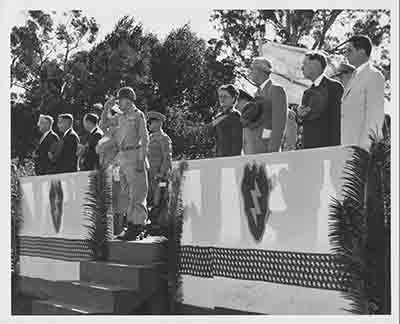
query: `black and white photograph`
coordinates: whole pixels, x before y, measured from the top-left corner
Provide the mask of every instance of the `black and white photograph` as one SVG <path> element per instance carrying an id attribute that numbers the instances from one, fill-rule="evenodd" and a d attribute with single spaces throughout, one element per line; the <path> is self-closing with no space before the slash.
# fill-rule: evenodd
<path id="1" fill-rule="evenodd" d="M 284 316 L 325 315 L 337 320 L 362 320 L 364 315 L 393 324 L 398 320 L 398 220 L 397 183 L 398 141 L 398 13 L 384 2 L 374 9 L 330 8 L 327 2 L 301 9 L 282 8 L 261 2 L 249 9 L 245 4 L 226 9 L 217 4 L 202 8 L 189 8 L 188 4 L 147 8 L 98 2 L 98 9 L 27 7 L 9 13 L 4 49 L 9 77 L 3 77 L 5 104 L 10 106 L 6 166 L 10 173 L 4 177 L 8 203 L 5 254 L 5 288 L 11 292 L 6 322 L 40 318 L 45 322 L 72 315 L 98 316 L 125 315 L 116 319 L 138 321 L 156 315 L 154 322 L 194 315 L 217 320 L 223 315 L 243 316 L 265 320 Z M 0 5 L 2 17 L 8 15 Z"/>

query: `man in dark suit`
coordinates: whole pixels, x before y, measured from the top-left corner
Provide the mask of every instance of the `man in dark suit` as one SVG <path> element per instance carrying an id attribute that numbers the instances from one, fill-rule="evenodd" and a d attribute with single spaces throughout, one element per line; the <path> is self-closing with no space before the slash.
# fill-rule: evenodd
<path id="1" fill-rule="evenodd" d="M 54 163 L 50 160 L 49 156 L 49 152 L 53 150 L 59 139 L 58 135 L 52 129 L 54 121 L 52 117 L 48 115 L 40 115 L 38 125 L 39 130 L 42 134 L 41 139 L 40 137 L 39 145 L 35 153 L 35 169 L 36 175 L 41 175 L 50 174 L 55 172 L 55 167 Z"/>
<path id="2" fill-rule="evenodd" d="M 311 80 L 312 86 L 304 91 L 301 105 L 298 110 L 298 115 L 303 122 L 303 148 L 313 148 L 340 145 L 341 98 L 343 93 L 343 86 L 338 82 L 324 75 L 324 71 L 327 65 L 326 57 L 322 54 L 317 52 L 311 52 L 306 54 L 303 62 L 302 69 L 305 78 Z"/>
<path id="3" fill-rule="evenodd" d="M 81 166 L 80 170 L 85 171 L 94 170 L 99 168 L 99 156 L 96 152 L 96 147 L 99 141 L 103 136 L 103 131 L 99 128 L 98 123 L 99 119 L 97 115 L 92 113 L 90 113 L 85 115 L 83 119 L 83 123 L 85 130 L 89 133 L 86 145 L 82 149 Z"/>
<path id="4" fill-rule="evenodd" d="M 77 153 L 78 145 L 80 141 L 78 135 L 73 129 L 73 116 L 70 114 L 60 114 L 58 117 L 58 128 L 63 136 L 61 140 L 55 153 L 51 155 L 52 159 L 55 161 L 57 173 L 77 172 Z"/>

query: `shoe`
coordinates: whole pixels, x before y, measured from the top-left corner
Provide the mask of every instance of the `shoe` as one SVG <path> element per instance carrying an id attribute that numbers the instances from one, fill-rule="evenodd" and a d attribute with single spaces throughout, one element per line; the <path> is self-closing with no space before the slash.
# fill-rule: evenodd
<path id="1" fill-rule="evenodd" d="M 146 225 L 136 225 L 137 227 L 137 231 L 136 240 L 142 240 L 148 236 L 149 235 L 148 233 L 148 229 L 147 231 Z"/>
<path id="2" fill-rule="evenodd" d="M 128 222 L 127 227 L 119 234 L 115 237 L 115 239 L 125 241 L 132 241 L 136 240 L 139 233 L 140 233 L 140 229 L 141 228 L 137 227 L 141 225 L 137 225 L 130 222 Z"/>

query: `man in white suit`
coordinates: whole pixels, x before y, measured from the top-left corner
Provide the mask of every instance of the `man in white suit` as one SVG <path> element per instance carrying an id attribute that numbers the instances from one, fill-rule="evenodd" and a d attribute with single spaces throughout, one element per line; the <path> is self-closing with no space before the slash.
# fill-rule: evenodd
<path id="1" fill-rule="evenodd" d="M 369 136 L 372 131 L 381 134 L 384 117 L 384 78 L 380 71 L 373 67 L 369 60 L 372 49 L 372 44 L 370 39 L 366 36 L 354 36 L 349 39 L 345 54 L 350 64 L 356 68 L 351 79 L 345 88 L 342 100 L 341 145 L 356 145 L 368 149 L 370 144 Z"/>

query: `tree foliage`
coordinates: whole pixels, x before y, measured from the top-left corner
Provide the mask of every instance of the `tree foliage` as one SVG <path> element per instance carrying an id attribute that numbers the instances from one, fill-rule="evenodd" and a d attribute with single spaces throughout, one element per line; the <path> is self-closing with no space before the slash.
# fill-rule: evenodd
<path id="1" fill-rule="evenodd" d="M 156 35 L 144 32 L 142 24 L 129 15 L 118 20 L 113 30 L 100 41 L 95 41 L 99 28 L 94 18 L 88 18 L 79 10 L 61 13 L 38 11 L 27 11 L 25 25 L 13 27 L 11 31 L 11 64 L 12 154 L 22 158 L 32 151 L 39 137 L 36 130 L 36 121 L 39 113 L 48 113 L 54 116 L 62 112 L 71 112 L 75 117 L 77 131 L 82 131 L 80 121 L 84 113 L 88 112 L 94 103 L 104 103 L 107 96 L 114 94 L 119 87 L 125 85 L 134 87 L 138 99 L 137 104 L 143 111 L 156 110 L 167 114 L 166 130 L 174 142 L 174 156 L 185 158 L 211 157 L 215 139 L 209 138 L 201 126 L 210 121 L 217 108 L 217 89 L 220 85 L 233 82 L 237 76 L 240 68 L 247 68 L 253 56 L 258 55 L 259 41 L 266 36 L 265 26 L 273 30 L 273 40 L 286 44 L 302 46 L 308 42 L 310 47 L 330 50 L 343 41 L 349 34 L 338 34 L 337 27 L 353 26 L 349 33 L 366 32 L 380 49 L 379 65 L 390 79 L 390 62 L 388 45 L 390 41 L 390 12 L 386 10 L 353 11 L 349 10 L 215 10 L 210 18 L 220 32 L 220 37 L 206 41 L 194 33 L 188 25 L 172 30 L 162 42 Z"/>
<path id="2" fill-rule="evenodd" d="M 75 67 L 70 63 L 70 58 L 83 47 L 94 43 L 98 32 L 98 26 L 94 18 L 86 18 L 79 9 L 63 13 L 62 22 L 56 22 L 57 17 L 56 13 L 46 13 L 42 11 L 28 11 L 25 25 L 11 28 L 11 54 L 12 58 L 11 69 L 11 88 L 24 88 L 25 101 L 42 109 L 58 103 L 63 100 L 70 81 L 74 76 L 73 71 Z"/>
<path id="3" fill-rule="evenodd" d="M 226 45 L 232 52 L 239 64 L 249 65 L 252 57 L 259 55 L 259 41 L 265 38 L 266 26 L 271 27 L 275 33 L 274 40 L 284 44 L 304 47 L 301 41 L 303 37 L 311 35 L 314 40 L 313 48 L 321 48 L 324 43 L 326 35 L 329 29 L 343 10 L 214 10 L 210 19 L 215 25 Z"/>

